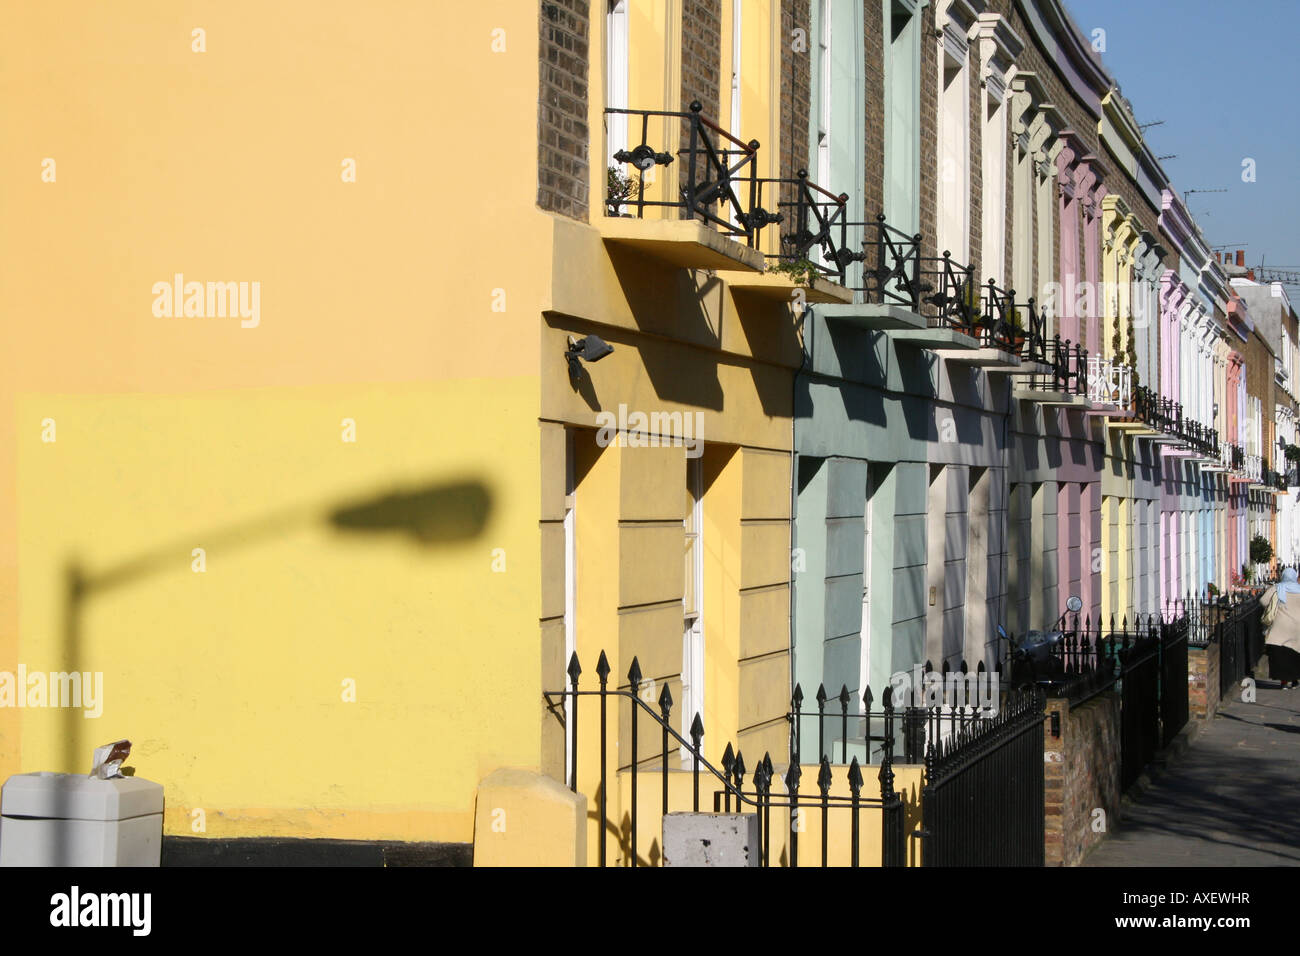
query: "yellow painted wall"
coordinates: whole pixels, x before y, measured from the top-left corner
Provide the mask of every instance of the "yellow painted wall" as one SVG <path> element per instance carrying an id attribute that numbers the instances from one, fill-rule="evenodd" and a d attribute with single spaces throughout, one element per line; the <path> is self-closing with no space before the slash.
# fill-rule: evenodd
<path id="1" fill-rule="evenodd" d="M 497 767 L 539 764 L 538 318 L 550 277 L 551 218 L 536 211 L 537 7 L 499 0 L 457 8 L 402 2 L 138 2 L 125 7 L 84 1 L 8 6 L 0 33 L 0 104 L 7 126 L 1 153 L 0 330 L 0 669 L 103 669 L 106 704 L 97 721 L 66 710 L 0 710 L 0 772 L 87 769 L 91 746 L 130 736 L 138 774 L 166 785 L 169 833 L 191 833 L 189 809 L 204 808 L 208 834 L 470 840 L 475 783 Z M 260 324 L 242 329 L 237 318 L 156 318 L 153 285 L 180 272 L 191 280 L 260 282 Z M 341 442 L 342 418 L 356 419 L 357 442 Z M 206 547 L 206 572 L 191 571 L 193 547 Z M 476 490 L 440 496 L 440 486 L 465 480 Z M 44 418 L 57 421 L 57 442 L 40 441 Z M 343 679 L 356 679 L 357 703 L 341 701 Z M 73 566 L 94 586 L 70 593 Z M 43 158 L 56 161 L 56 181 L 41 181 Z M 492 571 L 493 548 L 504 548 L 505 572 Z M 356 159 L 356 183 L 340 176 L 347 158 Z M 193 29 L 203 28 L 206 52 L 193 52 Z"/>

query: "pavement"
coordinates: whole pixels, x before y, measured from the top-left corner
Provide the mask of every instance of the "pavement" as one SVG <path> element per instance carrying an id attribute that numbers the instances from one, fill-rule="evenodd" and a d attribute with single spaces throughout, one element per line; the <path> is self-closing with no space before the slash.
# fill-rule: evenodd
<path id="1" fill-rule="evenodd" d="M 1256 702 L 1244 703 L 1237 697 L 1209 721 L 1191 721 L 1177 744 L 1147 772 L 1123 800 L 1120 822 L 1081 864 L 1096 867 L 1145 866 L 1300 866 L 1300 689 L 1282 690 L 1277 682 L 1261 678 L 1256 685 Z"/>

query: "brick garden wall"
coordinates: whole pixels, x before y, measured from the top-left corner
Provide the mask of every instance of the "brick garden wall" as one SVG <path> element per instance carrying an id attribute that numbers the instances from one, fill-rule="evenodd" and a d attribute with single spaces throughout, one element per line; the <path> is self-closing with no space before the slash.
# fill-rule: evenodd
<path id="1" fill-rule="evenodd" d="M 589 206 L 588 105 L 588 44 L 590 33 L 589 0 L 552 0 L 541 5 L 540 21 L 538 135 L 538 184 L 537 203 L 540 208 L 582 221 L 587 219 Z"/>
<path id="2" fill-rule="evenodd" d="M 1214 717 L 1220 704 L 1220 645 L 1216 643 L 1201 647 L 1188 647 L 1188 676 L 1189 716 L 1193 719 L 1210 719 Z"/>
<path id="3" fill-rule="evenodd" d="M 1046 713 L 1061 712 L 1061 737 L 1056 739 L 1049 731 L 1045 737 L 1045 864 L 1051 866 L 1076 866 L 1091 848 L 1105 838 L 1106 830 L 1094 830 L 1094 810 L 1104 809 L 1107 830 L 1118 818 L 1120 757 L 1120 700 L 1117 694 L 1105 693 L 1095 697 L 1083 705 L 1072 709 L 1066 700 L 1048 700 Z"/>

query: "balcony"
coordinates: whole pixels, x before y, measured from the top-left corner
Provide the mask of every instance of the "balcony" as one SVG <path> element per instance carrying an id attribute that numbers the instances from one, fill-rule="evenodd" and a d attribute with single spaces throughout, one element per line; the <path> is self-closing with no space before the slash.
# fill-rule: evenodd
<path id="1" fill-rule="evenodd" d="M 605 204 L 606 215 L 598 224 L 605 243 L 630 248 L 664 263 L 681 268 L 762 272 L 765 258 L 755 247 L 757 200 L 757 140 L 742 141 L 703 116 L 701 103 L 695 101 L 688 112 L 606 109 L 606 117 L 623 117 L 629 128 L 629 143 L 639 134 L 637 145 L 613 152 Z M 670 192 L 672 177 L 659 177 L 655 173 L 679 160 L 676 192 Z M 652 125 L 670 148 L 661 150 L 652 141 Z M 671 152 L 673 140 L 685 140 L 685 145 Z"/>
<path id="2" fill-rule="evenodd" d="M 1087 377 L 1089 388 L 1088 396 L 1091 402 L 1102 407 L 1103 414 L 1125 416 L 1131 413 L 1133 402 L 1132 368 L 1111 359 L 1106 359 L 1099 355 L 1088 356 Z"/>
<path id="3" fill-rule="evenodd" d="M 1027 307 L 1016 305 L 1014 291 L 1000 290 L 990 278 L 986 285 L 975 286 L 971 267 L 954 266 L 947 252 L 936 262 L 942 279 L 941 294 L 931 297 L 944 324 L 975 339 L 978 349 L 963 354 L 952 350 L 935 350 L 950 361 L 982 367 L 987 371 L 1011 372 L 1022 368 L 1021 355 L 1038 358 L 1042 350 L 1042 320 L 1031 299 Z M 953 276 L 963 276 L 954 289 Z M 1026 307 L 1030 316 L 1028 328 L 1025 321 Z"/>
<path id="4" fill-rule="evenodd" d="M 1060 406 L 1086 409 L 1091 407 L 1088 352 L 1080 346 L 1071 344 L 1069 340 L 1062 340 L 1058 333 L 1047 344 L 1047 372 L 1032 372 L 1028 380 L 1013 391 L 1013 398 L 1049 406 Z"/>
<path id="5" fill-rule="evenodd" d="M 911 297 L 908 307 L 916 319 L 914 327 L 891 333 L 891 339 L 900 343 L 933 351 L 939 357 L 975 365 L 984 365 L 999 358 L 984 350 L 974 327 L 980 313 L 978 288 L 974 282 L 972 269 L 955 262 L 947 251 L 940 259 L 920 256 L 921 235 L 916 235 L 911 241 L 905 257 L 898 262 L 893 277 L 886 274 L 887 264 L 877 266 L 874 274 L 867 273 L 865 293 L 871 294 L 874 288 L 887 288 L 887 282 L 892 281 L 898 290 L 905 290 Z"/>
<path id="6" fill-rule="evenodd" d="M 910 236 L 888 225 L 883 215 L 878 215 L 874 221 L 842 224 L 840 244 L 834 255 L 841 268 L 840 281 L 845 282 L 848 267 L 854 263 L 863 262 L 863 284 L 854 288 L 856 302 L 832 305 L 819 310 L 827 320 L 869 330 L 892 333 L 926 330 L 926 318 L 920 312 L 919 252 L 922 235 Z M 861 251 L 848 248 L 847 237 L 849 228 L 861 228 L 864 234 Z"/>
<path id="7" fill-rule="evenodd" d="M 721 270 L 714 273 L 734 291 L 788 302 L 797 299 L 807 302 L 846 305 L 854 300 L 854 291 L 844 286 L 845 266 L 852 259 L 843 252 L 847 236 L 846 214 L 847 194 L 835 194 L 808 180 L 806 170 L 799 170 L 796 179 L 759 178 L 755 180 L 755 200 L 747 219 L 751 225 L 754 245 L 760 248 L 771 232 L 763 233 L 768 226 L 780 226 L 779 239 L 772 247 L 780 251 L 764 252 L 765 268 L 763 272 Z M 766 205 L 774 204 L 775 211 L 768 212 Z"/>

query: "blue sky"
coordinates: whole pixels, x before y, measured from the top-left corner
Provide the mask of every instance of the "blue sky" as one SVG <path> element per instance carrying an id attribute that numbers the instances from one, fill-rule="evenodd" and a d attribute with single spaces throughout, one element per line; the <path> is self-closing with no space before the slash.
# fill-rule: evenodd
<path id="1" fill-rule="evenodd" d="M 1185 198 L 1210 245 L 1244 245 L 1247 265 L 1300 266 L 1300 108 L 1297 103 L 1300 74 L 1300 3 L 1295 0 L 1248 0 L 1236 3 L 1212 0 L 1065 0 L 1075 22 L 1088 37 L 1098 28 L 1105 30 L 1103 62 L 1131 103 L 1140 124 L 1165 120 L 1143 132 L 1155 155 L 1177 154 L 1161 163 L 1177 191 L 1184 194 L 1190 189 L 1227 189 L 1225 193 L 1194 194 Z M 1256 182 L 1243 182 L 1243 159 L 1254 159 Z"/>

